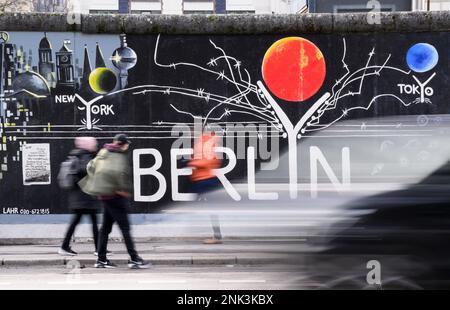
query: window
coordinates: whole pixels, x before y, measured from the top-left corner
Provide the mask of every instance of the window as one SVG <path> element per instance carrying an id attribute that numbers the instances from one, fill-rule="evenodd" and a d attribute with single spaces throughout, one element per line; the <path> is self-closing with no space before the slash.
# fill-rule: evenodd
<path id="1" fill-rule="evenodd" d="M 255 14 L 255 11 L 247 10 L 231 10 L 227 11 L 227 14 Z"/>
<path id="2" fill-rule="evenodd" d="M 183 13 L 186 14 L 213 14 L 214 12 L 214 2 L 210 0 L 209 1 L 205 0 L 184 0 L 182 6 L 183 4 Z"/>
<path id="3" fill-rule="evenodd" d="M 92 14 L 117 14 L 118 12 L 118 10 L 90 10 L 89 13 Z"/>
<path id="4" fill-rule="evenodd" d="M 214 14 L 214 12 L 213 11 L 205 10 L 190 10 L 188 11 L 184 11 L 184 14 Z"/>
<path id="5" fill-rule="evenodd" d="M 366 5 L 335 5 L 334 8 L 334 13 L 364 13 L 372 11 L 372 9 L 366 7 Z M 382 3 L 381 7 L 381 11 L 383 12 L 387 12 L 396 11 L 395 5 L 383 5 Z"/>
<path id="6" fill-rule="evenodd" d="M 156 15 L 161 14 L 161 10 L 152 10 L 154 11 L 146 10 L 134 10 L 130 12 L 132 13 L 130 14 L 134 14 L 151 15 Z"/>

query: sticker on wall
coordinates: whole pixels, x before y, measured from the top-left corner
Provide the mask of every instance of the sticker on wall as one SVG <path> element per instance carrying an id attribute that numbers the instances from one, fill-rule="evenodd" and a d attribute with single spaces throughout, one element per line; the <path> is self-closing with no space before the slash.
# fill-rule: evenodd
<path id="1" fill-rule="evenodd" d="M 36 144 L 27 144 L 23 146 L 22 153 L 22 161 L 23 183 L 25 185 L 46 185 L 51 183 L 51 177 L 50 154 L 50 144 L 46 143 L 38 143 Z"/>

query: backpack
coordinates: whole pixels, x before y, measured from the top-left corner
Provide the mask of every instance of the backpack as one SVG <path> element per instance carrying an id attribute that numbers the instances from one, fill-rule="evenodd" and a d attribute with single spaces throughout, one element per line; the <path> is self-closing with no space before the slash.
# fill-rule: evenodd
<path id="1" fill-rule="evenodd" d="M 78 180 L 78 176 L 77 176 L 79 168 L 78 165 L 79 165 L 78 158 L 75 156 L 69 156 L 65 161 L 60 164 L 60 169 L 57 177 L 58 183 L 61 188 L 66 190 L 74 188 L 76 183 Z"/>

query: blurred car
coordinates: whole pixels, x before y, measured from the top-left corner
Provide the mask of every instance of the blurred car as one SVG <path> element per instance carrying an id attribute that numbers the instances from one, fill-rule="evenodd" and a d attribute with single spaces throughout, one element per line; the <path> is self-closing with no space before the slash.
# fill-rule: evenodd
<path id="1" fill-rule="evenodd" d="M 320 252 L 309 264 L 317 271 L 313 272 L 315 277 L 322 277 L 320 281 L 325 288 L 361 288 L 370 287 L 365 279 L 368 273 L 367 262 L 374 260 L 379 262 L 382 276 L 380 288 L 388 288 L 419 289 L 423 288 L 446 289 L 450 288 L 450 248 L 446 245 L 450 244 L 450 162 L 447 162 L 423 180 L 404 189 L 381 194 L 357 200 L 348 205 L 348 209 L 369 211 L 351 223 L 344 221 L 333 224 L 318 240 L 309 240 L 317 245 L 327 246 L 326 250 Z M 324 266 L 321 262 L 327 262 Z"/>
<path id="2" fill-rule="evenodd" d="M 291 258 L 299 262 L 295 268 L 301 268 L 316 283 L 318 288 L 447 288 L 450 282 L 450 259 L 447 247 L 450 236 L 450 123 L 445 117 L 439 117 L 439 122 L 423 121 L 424 115 L 349 120 L 337 123 L 323 130 L 306 135 L 297 144 L 298 162 L 298 199 L 291 199 L 289 195 L 289 156 L 287 152 L 276 158 L 270 170 L 258 169 L 255 178 L 256 190 L 263 193 L 278 192 L 278 200 L 253 200 L 249 198 L 249 186 L 245 177 L 231 182 L 243 199 L 236 201 L 221 187 L 203 197 L 200 201 L 177 203 L 166 209 L 166 213 L 177 213 L 186 215 L 187 228 L 186 235 L 194 227 L 209 233 L 209 219 L 201 220 L 202 216 L 213 213 L 220 216 L 222 231 L 225 237 L 296 238 L 302 241 L 301 249 L 292 249 Z M 367 276 L 371 269 L 367 267 L 370 261 L 379 261 L 381 268 L 381 286 L 372 286 L 367 281 Z M 344 182 L 346 169 L 350 169 L 350 182 Z M 347 147 L 349 158 L 343 156 Z M 317 156 L 317 149 L 321 154 L 321 160 Z"/>

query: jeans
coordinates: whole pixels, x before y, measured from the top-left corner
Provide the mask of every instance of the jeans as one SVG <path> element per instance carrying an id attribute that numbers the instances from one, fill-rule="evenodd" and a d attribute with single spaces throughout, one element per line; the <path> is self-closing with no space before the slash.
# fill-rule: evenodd
<path id="1" fill-rule="evenodd" d="M 102 201 L 104 205 L 103 224 L 100 233 L 98 248 L 98 259 L 101 261 L 106 261 L 108 237 L 112 230 L 112 226 L 116 221 L 122 233 L 128 253 L 133 260 L 138 257 L 130 232 L 130 225 L 128 217 L 128 200 L 122 197 L 118 198 L 108 199 Z"/>
<path id="2" fill-rule="evenodd" d="M 68 249 L 70 246 L 70 242 L 73 235 L 76 227 L 79 223 L 83 215 L 89 215 L 91 219 L 92 224 L 93 236 L 94 240 L 95 248 L 97 251 L 98 237 L 97 215 L 97 211 L 93 209 L 92 210 L 88 209 L 78 209 L 74 211 L 74 215 L 65 236 L 62 246 L 63 249 Z"/>
<path id="3" fill-rule="evenodd" d="M 219 179 L 216 177 L 212 178 L 193 182 L 192 187 L 192 191 L 197 194 L 200 195 L 207 193 L 216 189 L 220 183 Z M 214 238 L 220 240 L 222 239 L 222 236 L 220 227 L 220 223 L 218 215 L 212 214 L 210 214 L 210 218 L 211 224 L 213 230 Z"/>
<path id="4" fill-rule="evenodd" d="M 192 187 L 192 191 L 200 195 L 200 194 L 209 192 L 214 190 L 218 188 L 220 182 L 217 177 L 212 178 L 198 181 L 193 181 Z"/>

